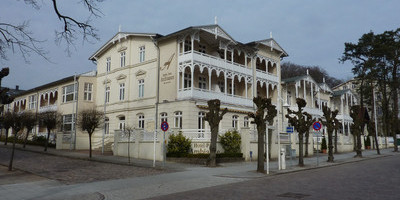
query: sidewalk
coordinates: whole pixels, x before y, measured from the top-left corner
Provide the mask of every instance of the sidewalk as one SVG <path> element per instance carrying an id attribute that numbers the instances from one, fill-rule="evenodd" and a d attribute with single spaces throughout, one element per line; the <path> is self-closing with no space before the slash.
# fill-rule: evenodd
<path id="1" fill-rule="evenodd" d="M 163 195 L 221 185 L 240 182 L 257 178 L 268 177 L 304 170 L 309 170 L 317 168 L 326 167 L 387 156 L 400 155 L 400 154 L 392 152 L 392 149 L 381 150 L 381 155 L 377 155 L 375 150 L 362 151 L 364 158 L 353 158 L 355 154 L 354 152 L 338 154 L 334 155 L 335 159 L 335 163 L 327 163 L 327 154 L 323 154 L 318 158 L 316 156 L 304 159 L 305 167 L 297 167 L 298 159 L 292 160 L 292 166 L 290 160 L 286 160 L 287 169 L 278 171 L 278 165 L 277 161 L 270 161 L 270 174 L 256 173 L 257 162 L 249 162 L 227 163 L 220 164 L 220 167 L 211 168 L 199 165 L 192 165 L 169 162 L 165 163 L 167 168 L 181 169 L 173 173 L 168 173 L 151 176 L 129 178 L 68 185 L 57 184 L 56 182 L 34 182 L 31 184 L 21 184 L 9 185 L 0 187 L 0 191 L 5 195 L 6 199 L 24 199 L 28 194 L 19 192 L 29 190 L 29 199 L 125 199 L 137 199 L 148 198 Z M 48 154 L 80 159 L 88 159 L 88 154 L 80 152 L 65 150 L 48 149 Z M 119 164 L 127 164 L 127 158 L 108 155 L 99 155 L 95 154 L 92 160 L 100 162 L 109 162 Z M 132 165 L 140 165 L 144 167 L 151 167 L 153 161 L 132 159 Z M 43 152 L 43 147 L 27 146 L 27 151 Z M 161 166 L 162 162 L 156 162 L 157 167 Z M 317 167 L 317 158 L 320 164 Z"/>

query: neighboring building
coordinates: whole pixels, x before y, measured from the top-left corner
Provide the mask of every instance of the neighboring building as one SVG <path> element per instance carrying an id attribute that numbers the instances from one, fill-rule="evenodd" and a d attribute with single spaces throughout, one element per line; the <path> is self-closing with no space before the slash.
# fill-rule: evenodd
<path id="1" fill-rule="evenodd" d="M 96 71 L 90 72 L 74 76 L 70 76 L 26 91 L 14 95 L 15 99 L 8 107 L 9 111 L 22 112 L 28 112 L 39 113 L 50 110 L 58 111 L 62 116 L 62 123 L 51 135 L 51 139 L 54 140 L 57 132 L 57 148 L 65 149 L 69 148 L 84 149 L 88 149 L 89 146 L 87 133 L 83 132 L 78 128 L 75 127 L 75 121 L 77 114 L 81 110 L 95 106 Z M 33 135 L 40 135 L 47 136 L 47 129 L 38 125 L 32 131 Z M 76 144 L 70 139 L 75 137 L 75 130 L 76 132 Z"/>

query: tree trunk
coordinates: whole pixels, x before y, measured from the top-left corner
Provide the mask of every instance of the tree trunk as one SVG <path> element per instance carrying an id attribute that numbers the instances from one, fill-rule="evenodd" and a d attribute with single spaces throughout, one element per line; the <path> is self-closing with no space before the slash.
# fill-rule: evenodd
<path id="1" fill-rule="evenodd" d="M 356 134 L 353 133 L 352 136 L 353 134 L 353 151 L 356 151 L 357 149 L 357 138 Z"/>
<path id="2" fill-rule="evenodd" d="M 89 158 L 92 158 L 92 147 L 91 138 L 91 134 L 89 134 Z"/>
<path id="3" fill-rule="evenodd" d="M 26 146 L 27 140 L 29 135 L 29 131 L 27 131 L 24 141 L 23 148 L 27 147 Z"/>
<path id="4" fill-rule="evenodd" d="M 5 136 L 5 141 L 4 145 L 7 145 L 8 139 L 8 133 L 9 129 L 6 129 Z"/>
<path id="5" fill-rule="evenodd" d="M 13 143 L 12 152 L 8 168 L 8 171 L 12 171 L 13 159 L 14 158 L 15 146 L 17 138 L 17 136 L 16 132 L 14 138 Z"/>
<path id="6" fill-rule="evenodd" d="M 208 166 L 213 167 L 217 166 L 216 165 L 216 149 L 217 141 L 218 131 L 218 127 L 212 126 L 211 129 L 211 138 L 210 151 L 210 155 L 208 161 Z"/>
<path id="7" fill-rule="evenodd" d="M 269 130 L 268 133 L 268 147 L 269 155 L 269 159 L 271 159 L 271 155 L 272 145 L 272 131 Z"/>
<path id="8" fill-rule="evenodd" d="M 303 134 L 305 133 L 299 133 L 298 138 L 299 136 L 299 166 L 302 167 L 304 166 L 303 153 Z"/>
<path id="9" fill-rule="evenodd" d="M 392 74 L 392 88 L 391 88 L 393 100 L 393 116 L 392 133 L 394 136 L 394 151 L 397 152 L 398 152 L 398 148 L 396 138 L 396 134 L 400 134 L 399 126 L 398 113 L 399 108 L 398 105 L 399 100 L 398 97 L 398 87 L 399 89 L 398 83 L 398 79 L 397 75 L 398 67 L 397 62 L 396 62 L 393 67 Z M 397 50 L 396 53 L 397 55 Z"/>
<path id="10" fill-rule="evenodd" d="M 374 134 L 375 145 L 377 150 L 377 154 L 380 155 L 380 150 L 378 141 L 377 136 L 377 134 Z"/>
<path id="11" fill-rule="evenodd" d="M 331 130 L 332 131 L 328 131 L 328 158 L 327 162 L 334 162 L 333 149 L 333 131 Z"/>
<path id="12" fill-rule="evenodd" d="M 357 143 L 356 156 L 354 157 L 362 157 L 361 144 L 361 135 L 359 132 L 357 135 Z"/>
<path id="13" fill-rule="evenodd" d="M 264 145 L 265 129 L 261 126 L 262 127 L 257 127 L 258 135 L 258 142 L 257 163 L 257 172 L 259 172 L 263 173 L 264 171 Z"/>
<path id="14" fill-rule="evenodd" d="M 305 135 L 305 152 L 304 156 L 307 157 L 308 157 L 308 147 L 309 135 L 309 131 L 307 131 Z"/>
<path id="15" fill-rule="evenodd" d="M 334 150 L 335 148 L 334 153 L 337 154 L 338 153 L 337 142 L 338 139 L 337 130 L 335 130 L 335 135 L 334 146 Z"/>
<path id="16" fill-rule="evenodd" d="M 49 139 L 50 134 L 50 130 L 48 128 L 47 131 L 48 129 L 47 139 L 46 137 L 45 147 L 44 151 L 47 151 Z"/>

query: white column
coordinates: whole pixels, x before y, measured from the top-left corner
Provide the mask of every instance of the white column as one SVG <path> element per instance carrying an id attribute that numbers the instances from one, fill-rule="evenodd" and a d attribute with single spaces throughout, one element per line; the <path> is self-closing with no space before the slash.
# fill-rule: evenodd
<path id="1" fill-rule="evenodd" d="M 224 59 L 226 62 L 227 53 L 227 49 L 225 47 L 224 49 Z"/>
<path id="2" fill-rule="evenodd" d="M 297 81 L 295 84 L 296 95 L 295 93 L 297 99 L 299 96 L 298 85 Z"/>
<path id="3" fill-rule="evenodd" d="M 246 53 L 244 53 L 245 55 L 245 67 L 248 68 L 247 63 L 247 57 Z"/>
<path id="4" fill-rule="evenodd" d="M 191 60 L 191 90 L 193 96 L 194 77 L 194 64 L 193 60 L 194 44 L 194 35 L 195 34 L 191 35 L 191 51 L 192 55 Z"/>
<path id="5" fill-rule="evenodd" d="M 306 80 L 304 80 L 304 87 L 303 91 L 304 89 L 303 93 L 303 97 L 306 103 L 307 103 L 306 90 Z"/>
<path id="6" fill-rule="evenodd" d="M 224 92 L 226 96 L 227 94 L 227 81 L 226 72 L 224 72 Z"/>
<path id="7" fill-rule="evenodd" d="M 233 55 L 234 57 L 234 50 L 232 48 L 231 55 L 231 61 L 233 64 L 234 59 Z"/>
<path id="8" fill-rule="evenodd" d="M 177 74 L 177 91 L 179 91 L 179 84 L 180 78 L 179 80 L 180 76 L 179 66 L 178 65 Z M 179 53 L 179 50 L 178 51 Z M 183 87 L 183 86 L 182 85 L 182 87 Z"/>
<path id="9" fill-rule="evenodd" d="M 266 86 L 266 97 L 269 98 L 269 85 L 267 81 Z"/>
<path id="10" fill-rule="evenodd" d="M 350 126 L 350 122 L 347 123 L 348 131 L 348 135 L 351 134 Z"/>
<path id="11" fill-rule="evenodd" d="M 180 47 L 181 43 L 178 39 L 178 48 L 177 46 L 178 52 L 178 57 L 180 54 Z"/>
<path id="12" fill-rule="evenodd" d="M 182 71 L 182 75 L 181 78 L 182 85 L 181 86 L 183 92 L 184 89 L 184 85 L 185 73 L 185 69 L 187 68 L 183 67 Z"/>
<path id="13" fill-rule="evenodd" d="M 231 86 L 232 90 L 231 94 L 233 97 L 234 93 L 234 77 L 236 76 L 232 76 L 231 84 L 233 84 Z"/>
<path id="14" fill-rule="evenodd" d="M 185 51 L 185 39 L 184 37 L 182 44 L 182 49 L 183 49 L 182 53 L 186 52 Z"/>
<path id="15" fill-rule="evenodd" d="M 345 94 L 346 100 L 346 107 L 347 109 L 345 110 L 349 110 L 348 107 L 349 109 L 349 105 L 348 102 L 349 104 L 348 100 L 348 96 L 349 95 Z"/>
<path id="16" fill-rule="evenodd" d="M 323 109 L 322 108 L 320 96 L 320 91 L 318 88 L 318 100 L 319 110 Z"/>
<path id="17" fill-rule="evenodd" d="M 47 104 L 48 107 L 50 105 L 50 93 L 48 93 L 48 104 Z M 75 92 L 75 83 L 74 83 L 74 92 Z M 76 95 L 74 94 L 74 95 Z M 75 98 L 75 97 L 74 97 Z M 75 99 L 74 100 L 75 100 Z"/>
<path id="18" fill-rule="evenodd" d="M 211 91 L 211 85 L 212 87 L 211 82 L 211 77 L 212 71 L 211 73 L 210 69 L 208 69 L 209 79 L 209 91 Z"/>
<path id="19" fill-rule="evenodd" d="M 341 106 L 342 120 L 342 131 L 344 134 L 344 114 L 343 99 L 343 94 L 341 97 Z"/>
<path id="20" fill-rule="evenodd" d="M 247 81 L 247 77 L 245 77 L 245 97 L 247 100 L 248 96 L 248 91 L 246 90 L 248 90 L 247 86 L 248 88 Z"/>
<path id="21" fill-rule="evenodd" d="M 351 100 L 351 106 L 353 106 L 353 95 L 350 95 L 351 99 L 350 102 Z"/>
<path id="22" fill-rule="evenodd" d="M 314 102 L 313 89 L 313 83 L 311 82 L 310 86 L 311 84 L 311 108 L 314 108 L 314 104 L 315 106 Z"/>

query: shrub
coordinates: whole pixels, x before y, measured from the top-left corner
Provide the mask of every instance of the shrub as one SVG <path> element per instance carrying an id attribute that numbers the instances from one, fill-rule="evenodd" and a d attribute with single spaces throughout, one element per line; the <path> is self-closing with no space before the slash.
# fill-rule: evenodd
<path id="1" fill-rule="evenodd" d="M 202 154 L 204 153 L 199 154 L 183 153 L 167 153 L 167 157 L 180 157 L 191 158 L 208 159 L 210 154 Z M 243 154 L 241 153 L 219 153 L 215 155 L 217 156 L 215 157 L 220 158 L 239 158 L 243 157 Z"/>
<path id="2" fill-rule="evenodd" d="M 235 130 L 233 131 L 229 131 L 224 134 L 225 135 L 220 136 L 220 142 L 222 146 L 226 153 L 240 153 L 241 139 L 241 137 L 239 133 Z"/>
<path id="3" fill-rule="evenodd" d="M 188 154 L 191 148 L 191 140 L 187 138 L 180 132 L 177 135 L 173 134 L 169 137 L 169 143 L 168 141 L 167 151 L 169 155 L 174 154 L 174 155 L 179 154 Z"/>
<path id="4" fill-rule="evenodd" d="M 322 138 L 321 148 L 322 150 L 325 149 L 326 150 L 327 149 L 327 145 L 325 137 Z"/>
<path id="5" fill-rule="evenodd" d="M 365 146 L 368 147 L 366 146 L 371 146 L 371 144 L 370 137 L 367 137 L 365 141 Z"/>

